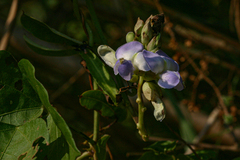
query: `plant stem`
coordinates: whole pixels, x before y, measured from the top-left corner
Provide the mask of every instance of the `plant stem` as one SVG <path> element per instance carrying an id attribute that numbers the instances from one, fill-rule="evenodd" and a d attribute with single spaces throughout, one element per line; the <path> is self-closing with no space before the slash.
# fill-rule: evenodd
<path id="1" fill-rule="evenodd" d="M 99 124 L 100 116 L 98 112 L 99 111 L 94 110 L 94 117 L 93 132 L 93 141 L 97 142 L 96 141 L 98 140 L 99 134 Z M 95 79 L 93 79 L 93 89 L 96 90 L 98 89 L 98 87 Z"/>
<path id="2" fill-rule="evenodd" d="M 138 87 L 137 94 L 137 98 L 136 102 L 138 103 L 138 119 L 137 128 L 139 131 L 139 133 L 144 141 L 147 141 L 148 140 L 148 136 L 146 132 L 146 130 L 144 126 L 144 113 L 146 110 L 146 109 L 143 104 L 142 96 L 142 92 L 143 78 L 141 75 L 139 78 Z"/>
<path id="3" fill-rule="evenodd" d="M 94 117 L 93 132 L 93 141 L 97 141 L 99 133 L 99 114 L 95 109 L 94 111 Z"/>

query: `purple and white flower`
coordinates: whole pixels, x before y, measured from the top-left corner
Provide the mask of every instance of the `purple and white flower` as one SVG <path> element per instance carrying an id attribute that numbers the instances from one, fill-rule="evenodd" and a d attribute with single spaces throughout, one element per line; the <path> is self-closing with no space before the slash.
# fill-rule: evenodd
<path id="1" fill-rule="evenodd" d="M 165 53 L 161 50 L 159 50 L 155 53 L 145 50 L 143 44 L 137 41 L 132 41 L 121 46 L 115 51 L 108 46 L 102 45 L 98 47 L 98 52 L 100 56 L 105 62 L 108 65 L 114 69 L 114 73 L 115 75 L 119 74 L 122 78 L 128 81 L 131 80 L 132 76 L 136 73 L 136 74 L 140 71 L 146 72 L 150 71 L 154 73 L 159 86 L 167 89 L 174 88 L 180 91 L 184 88 L 183 83 L 181 77 L 179 73 L 179 67 L 177 63 Z"/>

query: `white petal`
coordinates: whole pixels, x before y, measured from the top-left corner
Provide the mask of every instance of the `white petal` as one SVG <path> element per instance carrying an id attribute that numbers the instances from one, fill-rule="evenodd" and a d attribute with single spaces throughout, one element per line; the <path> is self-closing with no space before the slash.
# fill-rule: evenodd
<path id="1" fill-rule="evenodd" d="M 137 69 L 143 71 L 147 71 L 151 70 L 149 66 L 148 65 L 148 64 L 143 56 L 143 54 L 144 53 L 140 52 L 135 56 L 134 55 L 133 62 L 133 66 Z"/>
<path id="2" fill-rule="evenodd" d="M 115 56 L 115 51 L 110 47 L 106 45 L 100 45 L 97 50 L 98 53 L 100 57 L 104 60 L 106 64 L 113 68 L 117 60 Z"/>

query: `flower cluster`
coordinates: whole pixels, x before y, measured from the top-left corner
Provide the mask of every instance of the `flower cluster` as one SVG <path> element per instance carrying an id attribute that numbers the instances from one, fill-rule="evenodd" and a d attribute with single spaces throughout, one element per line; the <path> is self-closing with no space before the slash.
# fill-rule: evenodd
<path id="1" fill-rule="evenodd" d="M 169 89 L 174 88 L 180 91 L 184 88 L 183 82 L 181 77 L 179 73 L 179 66 L 176 62 L 160 49 L 161 32 L 164 20 L 164 14 L 159 15 L 151 16 L 147 19 L 145 23 L 139 18 L 134 28 L 134 32 L 130 32 L 126 35 L 126 39 L 127 43 L 121 46 L 115 51 L 111 47 L 104 45 L 98 46 L 98 53 L 100 57 L 104 60 L 106 64 L 113 68 L 115 75 L 119 74 L 121 77 L 127 81 L 136 82 L 139 80 L 139 88 L 147 100 L 151 101 L 154 108 L 154 115 L 157 121 L 162 121 L 165 117 L 164 103 L 161 100 L 161 88 Z M 145 137 L 143 128 L 138 126 L 140 135 Z M 144 110 L 140 107 L 139 114 L 143 114 Z M 139 124 L 143 125 L 143 121 L 140 117 Z M 141 99 L 141 95 L 138 95 L 138 99 Z M 137 105 L 142 106 L 142 103 Z M 137 100 L 138 104 L 141 102 Z"/>
<path id="2" fill-rule="evenodd" d="M 182 80 L 179 73 L 179 68 L 178 64 L 165 53 L 161 50 L 156 51 L 156 53 L 149 51 L 145 50 L 143 44 L 137 41 L 133 41 L 125 44 L 121 46 L 115 51 L 108 46 L 102 45 L 98 47 L 98 52 L 100 56 L 105 62 L 107 64 L 114 69 L 115 75 L 119 74 L 122 78 L 128 81 L 132 80 L 136 76 L 141 76 L 145 77 L 145 80 L 149 79 L 150 80 L 156 80 L 159 86 L 167 89 L 174 88 L 180 91 L 184 88 L 183 85 Z"/>

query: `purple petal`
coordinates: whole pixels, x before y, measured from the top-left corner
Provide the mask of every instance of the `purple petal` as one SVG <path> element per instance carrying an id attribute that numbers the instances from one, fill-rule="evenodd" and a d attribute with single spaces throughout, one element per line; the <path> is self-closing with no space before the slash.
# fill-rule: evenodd
<path id="1" fill-rule="evenodd" d="M 183 82 L 181 77 L 180 76 L 180 81 L 176 87 L 173 87 L 177 90 L 180 91 L 184 89 L 184 87 Z"/>
<path id="2" fill-rule="evenodd" d="M 158 82 L 158 85 L 163 88 L 169 89 L 175 87 L 179 84 L 180 80 L 180 74 L 177 72 L 171 71 L 168 71 L 164 72 L 164 73 L 160 75 L 160 78 Z"/>
<path id="3" fill-rule="evenodd" d="M 172 71 L 179 71 L 179 66 L 177 62 L 170 58 L 166 58 L 165 56 L 164 60 L 165 62 L 165 66 L 164 70 L 167 71 L 167 70 Z"/>
<path id="4" fill-rule="evenodd" d="M 164 63 L 165 63 L 162 57 L 155 53 L 148 51 L 144 50 L 143 52 L 143 56 L 151 71 L 155 73 L 156 74 L 157 74 L 163 71 L 164 67 Z"/>
<path id="5" fill-rule="evenodd" d="M 134 57 L 133 62 L 134 67 L 138 69 L 139 70 L 143 71 L 147 71 L 151 70 L 143 55 L 143 52 L 140 52 Z"/>
<path id="6" fill-rule="evenodd" d="M 166 53 L 161 50 L 159 50 L 155 52 L 157 53 L 157 54 L 164 57 L 170 58 Z"/>
<path id="7" fill-rule="evenodd" d="M 116 54 L 115 55 L 117 59 L 123 58 L 127 60 L 131 60 L 131 59 L 135 53 L 142 51 L 144 47 L 143 46 L 140 42 L 136 41 L 132 41 L 132 42 L 127 43 L 121 46 L 116 50 Z"/>
<path id="8" fill-rule="evenodd" d="M 170 70 L 171 71 L 179 71 L 179 67 L 178 63 L 171 58 L 165 53 L 161 50 L 158 50 L 156 53 L 162 57 L 164 59 L 165 63 L 165 67 L 164 71 Z"/>
<path id="9" fill-rule="evenodd" d="M 134 69 L 132 64 L 131 61 L 126 60 L 122 62 L 122 63 L 118 68 L 119 75 L 124 79 L 128 81 L 131 80 L 133 73 Z"/>
<path id="10" fill-rule="evenodd" d="M 121 64 L 119 59 L 118 61 L 117 59 L 116 65 L 115 63 L 113 70 L 114 68 L 114 74 L 117 75 L 118 73 L 118 69 Z"/>

